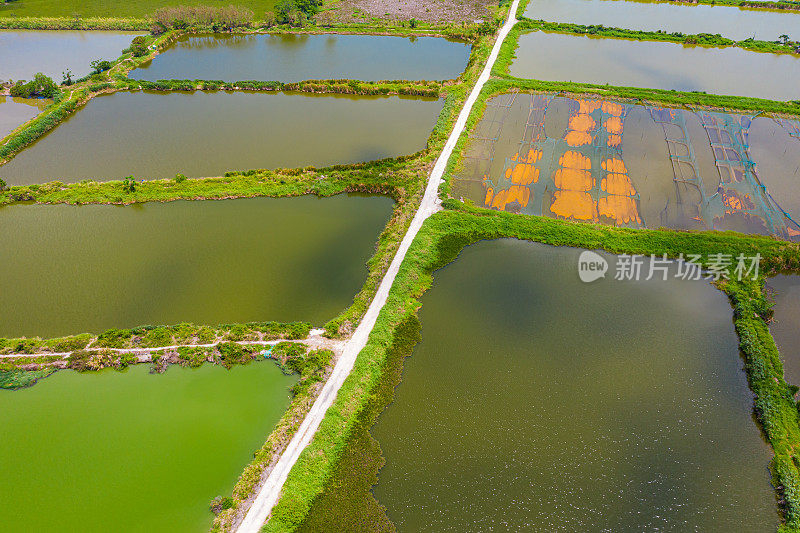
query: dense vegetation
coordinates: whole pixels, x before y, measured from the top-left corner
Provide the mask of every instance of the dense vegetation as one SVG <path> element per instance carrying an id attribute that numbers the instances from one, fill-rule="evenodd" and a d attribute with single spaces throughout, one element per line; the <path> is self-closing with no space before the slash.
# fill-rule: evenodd
<path id="1" fill-rule="evenodd" d="M 31 98 L 45 98 L 52 99 L 59 95 L 60 91 L 56 83 L 50 78 L 41 73 L 36 73 L 33 80 L 26 82 L 24 80 L 18 81 L 10 88 L 10 94 L 12 97 Z"/>

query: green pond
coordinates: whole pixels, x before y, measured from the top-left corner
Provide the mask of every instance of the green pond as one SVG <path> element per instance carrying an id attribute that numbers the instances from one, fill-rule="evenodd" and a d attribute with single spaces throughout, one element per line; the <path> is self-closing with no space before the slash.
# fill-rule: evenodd
<path id="1" fill-rule="evenodd" d="M 470 44 L 440 38 L 355 35 L 305 35 L 291 34 L 261 35 L 216 35 L 182 36 L 172 46 L 147 65 L 130 73 L 131 78 L 149 80 L 169 79 L 254 80 L 292 82 L 315 79 L 403 80 L 440 80 L 457 78 L 466 66 L 470 49 Z"/>
<path id="2" fill-rule="evenodd" d="M 0 177 L 10 184 L 30 184 L 51 181 L 76 182 L 84 179 L 107 180 L 133 175 L 136 179 L 174 177 L 177 172 L 190 177 L 222 176 L 226 171 L 281 167 L 288 168 L 352 163 L 414 153 L 424 148 L 444 101 L 427 98 L 266 93 L 224 92 L 167 93 L 123 92 L 93 98 L 86 106 L 0 168 Z"/>
<path id="3" fill-rule="evenodd" d="M 0 208 L 1 249 L 15 251 L 4 260 L 4 288 L 0 293 L 0 336 L 37 336 L 48 337 L 149 324 L 173 324 L 188 322 L 211 325 L 252 321 L 307 321 L 320 326 L 349 306 L 367 276 L 366 262 L 373 254 L 378 237 L 390 216 L 393 202 L 388 198 L 339 195 L 331 198 L 304 197 L 279 199 L 265 198 L 195 202 L 150 203 L 128 206 L 13 205 Z"/>
<path id="4" fill-rule="evenodd" d="M 535 31 L 520 35 L 515 59 L 510 68 L 510 74 L 515 77 L 554 81 L 565 81 L 685 91 L 702 91 L 716 94 L 755 97 L 776 100 L 793 100 L 798 98 L 797 87 L 800 83 L 800 56 L 788 54 L 773 54 L 749 51 L 734 47 L 718 48 L 691 46 L 675 43 L 603 38 Z"/>
<path id="5" fill-rule="evenodd" d="M 381 416 L 372 432 L 386 457 L 373 493 L 399 531 L 774 531 L 778 518 L 768 467 L 771 454 L 752 418 L 753 399 L 747 385 L 727 298 L 705 281 L 615 281 L 615 257 L 604 255 L 611 267 L 607 277 L 590 284 L 577 279 L 579 250 L 504 240 L 477 244 L 464 250 L 458 260 L 435 274 L 432 288 L 421 300 L 422 341 L 407 360 L 394 401 Z"/>
<path id="6" fill-rule="evenodd" d="M 113 61 L 121 55 L 121 51 L 129 46 L 134 36 L 146 34 L 141 32 L 97 31 L 45 31 L 23 30 L 0 30 L 0 80 L 30 80 L 35 73 L 42 72 L 58 83 L 62 82 L 62 73 L 69 69 L 73 72 L 73 79 L 88 75 L 91 71 L 90 64 L 92 60 L 103 59 Z"/>
<path id="7" fill-rule="evenodd" d="M 212 364 L 194 370 L 175 366 L 162 375 L 149 375 L 147 365 L 138 365 L 120 373 L 113 370 L 81 374 L 71 371 L 60 371 L 31 388 L 18 391 L 0 391 L 0 424 L 2 428 L 3 474 L 0 478 L 0 513 L 3 531 L 66 532 L 206 532 L 214 518 L 209 509 L 210 500 L 219 495 L 229 495 L 241 471 L 250 462 L 289 404 L 289 389 L 297 378 L 284 375 L 273 362 L 260 362 L 228 370 Z"/>
<path id="8" fill-rule="evenodd" d="M 531 0 L 523 16 L 539 20 L 587 25 L 598 25 L 644 31 L 663 31 L 667 33 L 680 32 L 686 34 L 698 34 L 703 33 L 718 34 L 734 40 L 754 39 L 776 41 L 782 33 L 792 35 L 800 25 L 800 13 L 789 11 L 773 11 L 742 9 L 734 7 L 682 3 L 617 0 Z"/>
<path id="9" fill-rule="evenodd" d="M 0 140 L 9 133 L 22 124 L 33 118 L 41 112 L 53 100 L 39 99 L 30 99 L 6 96 L 0 96 Z"/>
<path id="10" fill-rule="evenodd" d="M 794 385 L 800 385 L 800 277 L 793 275 L 780 275 L 766 280 L 767 287 L 773 289 L 775 302 L 773 320 L 770 324 L 770 331 L 780 352 L 784 367 L 785 378 L 788 383 Z"/>
<path id="11" fill-rule="evenodd" d="M 629 227 L 722 230 L 771 235 L 790 240 L 800 239 L 800 197 L 795 193 L 800 176 L 800 120 L 699 110 L 662 108 L 594 99 L 581 100 L 548 94 L 508 93 L 489 99 L 483 117 L 471 133 L 453 183 L 453 196 L 468 199 L 481 206 L 510 212 Z"/>

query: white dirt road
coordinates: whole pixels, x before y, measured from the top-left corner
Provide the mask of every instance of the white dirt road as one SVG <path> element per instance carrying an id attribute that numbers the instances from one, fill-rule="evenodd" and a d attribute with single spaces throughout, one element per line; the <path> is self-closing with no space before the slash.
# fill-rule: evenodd
<path id="1" fill-rule="evenodd" d="M 400 266 L 413 240 L 426 219 L 440 209 L 438 191 L 446 165 L 481 90 L 489 78 L 503 41 L 515 23 L 519 0 L 514 0 L 509 11 L 509 16 L 499 33 L 485 67 L 468 97 L 457 119 L 454 127 L 431 173 L 422 202 L 411 223 L 368 309 L 354 333 L 345 346 L 343 352 L 322 391 L 260 490 L 242 522 L 237 529 L 237 533 L 257 533 L 266 521 L 279 498 L 281 491 L 290 471 L 305 448 L 311 441 L 327 411 L 334 401 L 340 388 L 352 370 L 358 353 L 364 348 L 380 311 L 384 306 Z"/>

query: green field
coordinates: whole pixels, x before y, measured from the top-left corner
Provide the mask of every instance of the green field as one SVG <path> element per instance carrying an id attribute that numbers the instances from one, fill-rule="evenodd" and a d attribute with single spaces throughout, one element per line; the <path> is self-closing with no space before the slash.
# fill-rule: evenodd
<path id="1" fill-rule="evenodd" d="M 178 5 L 206 5 L 220 7 L 231 4 L 238 5 L 252 10 L 257 20 L 262 20 L 264 11 L 273 9 L 274 0 L 121 0 L 13 0 L 5 4 L 0 3 L 0 17 L 18 16 L 23 17 L 71 17 L 77 15 L 84 17 L 123 17 L 142 18 L 160 7 Z"/>

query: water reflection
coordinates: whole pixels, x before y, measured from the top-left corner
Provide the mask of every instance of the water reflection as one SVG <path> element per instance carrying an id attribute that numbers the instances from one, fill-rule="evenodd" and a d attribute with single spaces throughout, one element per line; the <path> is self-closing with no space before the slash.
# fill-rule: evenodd
<path id="1" fill-rule="evenodd" d="M 580 221 L 630 227 L 733 230 L 796 240 L 800 237 L 800 202 L 794 192 L 800 176 L 800 123 L 796 120 L 625 104 L 593 99 L 578 100 L 546 94 L 509 93 L 491 99 L 482 120 L 471 135 L 464 157 L 464 165 L 455 177 L 454 194 L 494 209 Z"/>
<path id="2" fill-rule="evenodd" d="M 174 79 L 273 80 L 291 82 L 313 79 L 331 79 L 392 80 L 399 79 L 422 80 L 440 80 L 457 78 L 466 65 L 471 46 L 466 43 L 431 37 L 407 38 L 394 36 L 281 34 L 277 35 L 216 35 L 183 36 L 171 47 L 148 64 L 130 73 L 130 78 L 147 80 Z"/>

